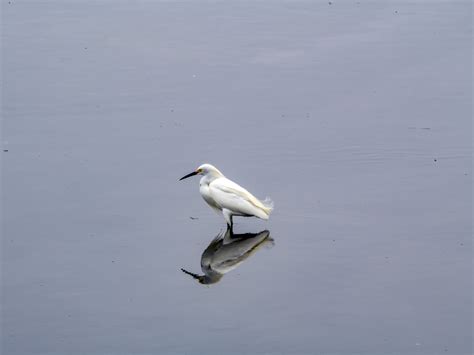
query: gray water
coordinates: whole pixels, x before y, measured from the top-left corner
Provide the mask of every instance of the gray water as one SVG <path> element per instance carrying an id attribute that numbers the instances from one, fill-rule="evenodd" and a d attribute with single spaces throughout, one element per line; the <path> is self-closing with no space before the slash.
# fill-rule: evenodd
<path id="1" fill-rule="evenodd" d="M 470 354 L 472 350 L 472 42 L 472 10 L 470 1 L 238 1 L 3 1 L 2 6 L 2 301 L 2 354 Z M 207 161 L 259 197 L 271 196 L 276 207 L 269 221 L 235 218 L 235 233 L 240 236 L 225 244 L 214 237 L 225 234 L 225 220 L 210 209 L 198 194 L 198 178 L 177 182 L 179 178 Z M 206 284 L 179 269 L 203 277 L 210 264 L 221 273 Z"/>

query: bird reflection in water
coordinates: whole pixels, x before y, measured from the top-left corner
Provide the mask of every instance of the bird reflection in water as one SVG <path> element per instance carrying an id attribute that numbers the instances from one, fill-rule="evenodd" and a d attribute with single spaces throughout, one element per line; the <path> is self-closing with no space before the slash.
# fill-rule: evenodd
<path id="1" fill-rule="evenodd" d="M 195 274 L 184 269 L 180 270 L 196 279 L 200 284 L 213 284 L 219 282 L 224 275 L 230 271 L 238 267 L 239 265 L 263 246 L 270 247 L 274 246 L 274 241 L 270 236 L 270 232 L 266 230 L 256 233 L 235 234 L 228 228 L 226 232 L 218 234 L 204 251 L 201 257 L 201 268 L 204 274 L 202 275 Z"/>

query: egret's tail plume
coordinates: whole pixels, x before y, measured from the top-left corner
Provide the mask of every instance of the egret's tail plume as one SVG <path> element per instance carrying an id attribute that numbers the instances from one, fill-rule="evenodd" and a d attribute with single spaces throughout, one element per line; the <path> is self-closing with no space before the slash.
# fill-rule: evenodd
<path id="1" fill-rule="evenodd" d="M 274 202 L 268 197 L 267 196 L 263 202 L 262 202 L 265 208 L 265 210 L 264 208 L 266 214 L 269 215 L 272 211 L 274 207 Z"/>

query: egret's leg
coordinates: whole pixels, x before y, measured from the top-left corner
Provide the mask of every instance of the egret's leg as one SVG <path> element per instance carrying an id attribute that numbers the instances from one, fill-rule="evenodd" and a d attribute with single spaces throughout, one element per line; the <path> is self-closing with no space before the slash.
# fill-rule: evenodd
<path id="1" fill-rule="evenodd" d="M 232 213 L 231 211 L 227 209 L 223 209 L 222 212 L 225 219 L 227 223 L 227 224 L 231 231 L 232 231 L 233 226 Z"/>

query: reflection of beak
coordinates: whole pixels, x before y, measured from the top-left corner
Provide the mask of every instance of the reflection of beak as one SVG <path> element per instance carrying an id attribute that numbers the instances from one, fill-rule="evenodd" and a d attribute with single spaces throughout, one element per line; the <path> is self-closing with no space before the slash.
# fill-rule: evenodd
<path id="1" fill-rule="evenodd" d="M 180 182 L 182 180 L 198 174 L 198 173 L 199 172 L 195 171 L 191 173 L 186 175 L 179 179 Z"/>
<path id="2" fill-rule="evenodd" d="M 181 271 L 191 276 L 195 279 L 200 280 L 202 276 L 199 275 L 188 271 L 182 268 L 181 267 Z"/>

